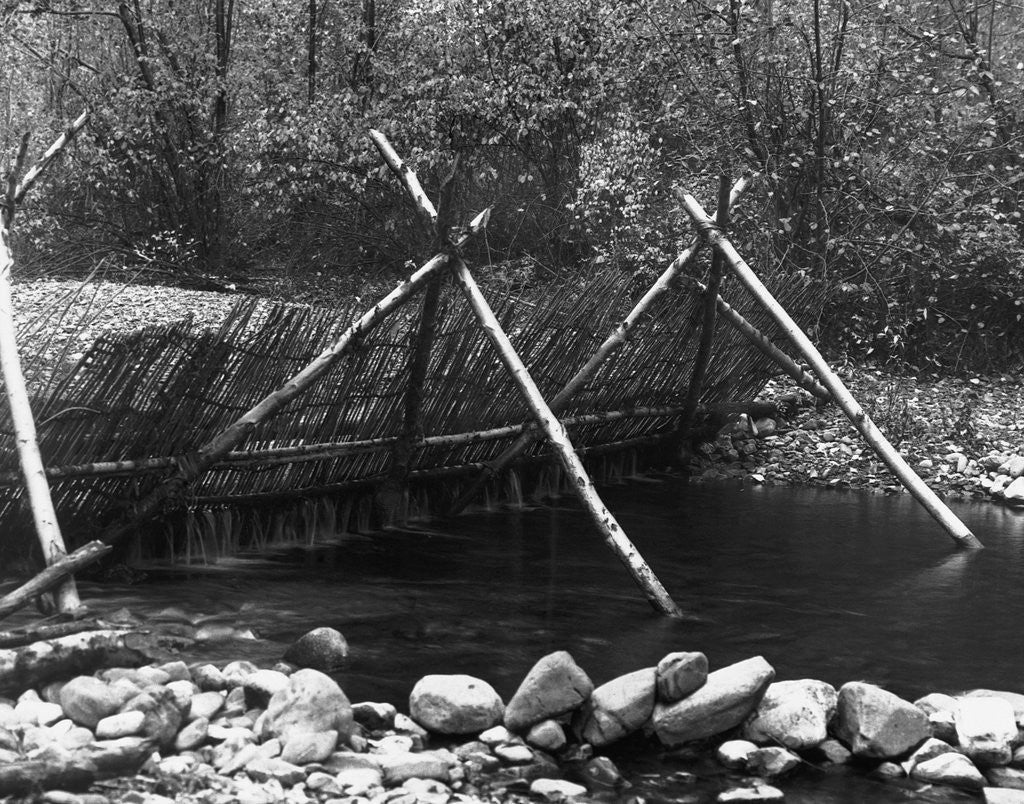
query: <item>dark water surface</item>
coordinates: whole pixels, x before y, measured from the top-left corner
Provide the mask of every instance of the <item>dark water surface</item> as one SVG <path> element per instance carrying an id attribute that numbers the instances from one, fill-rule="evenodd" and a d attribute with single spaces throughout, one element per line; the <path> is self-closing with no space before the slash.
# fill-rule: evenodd
<path id="1" fill-rule="evenodd" d="M 597 683 L 653 663 L 672 650 L 703 650 L 714 669 L 760 653 L 776 668 L 778 679 L 813 677 L 838 685 L 856 679 L 872 681 L 911 699 L 928 692 L 983 687 L 1024 690 L 1024 512 L 983 503 L 954 506 L 988 549 L 962 553 L 911 497 L 789 488 L 688 486 L 682 479 L 668 478 L 602 488 L 602 496 L 677 602 L 697 619 L 677 622 L 656 615 L 570 498 L 540 507 L 466 514 L 452 521 L 372 536 L 345 536 L 337 547 L 285 553 L 273 561 L 239 562 L 229 571 L 158 574 L 138 587 L 82 587 L 83 596 L 104 611 L 124 605 L 146 616 L 170 605 L 255 629 L 260 641 L 224 641 L 199 647 L 191 658 L 276 660 L 290 641 L 313 626 L 330 625 L 343 632 L 351 645 L 351 662 L 338 679 L 352 700 L 388 700 L 404 708 L 411 685 L 425 673 L 466 672 L 486 679 L 507 699 L 534 662 L 547 652 L 566 648 Z M 946 791 L 910 789 L 813 771 L 785 784 L 789 801 L 957 801 Z M 672 786 L 670 763 L 631 767 L 635 780 L 648 797 L 683 800 L 688 791 Z"/>

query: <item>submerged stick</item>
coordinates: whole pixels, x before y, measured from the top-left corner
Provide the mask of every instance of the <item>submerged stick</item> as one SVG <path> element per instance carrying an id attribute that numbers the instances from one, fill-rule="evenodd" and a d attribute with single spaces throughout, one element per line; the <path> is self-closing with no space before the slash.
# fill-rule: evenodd
<path id="1" fill-rule="evenodd" d="M 269 394 L 232 424 L 204 445 L 193 455 L 178 460 L 178 471 L 143 498 L 125 520 L 111 528 L 104 536 L 104 541 L 112 545 L 127 536 L 138 522 L 156 515 L 166 501 L 203 474 L 215 463 L 241 442 L 263 421 L 278 412 L 322 377 L 344 356 L 358 346 L 369 332 L 412 297 L 433 276 L 449 264 L 450 256 L 439 253 L 348 327 L 335 343 L 277 390 Z M 466 242 L 485 227 L 489 216 L 489 209 L 477 215 L 459 242 Z"/>
<path id="2" fill-rule="evenodd" d="M 642 556 L 623 531 L 613 515 L 604 505 L 557 416 L 548 405 L 501 326 L 462 259 L 455 257 L 452 262 L 453 273 L 482 328 L 496 350 L 507 371 L 519 389 L 542 431 L 554 449 L 577 494 L 607 544 L 626 567 L 653 607 L 660 613 L 679 618 L 683 614 Z"/>
<path id="3" fill-rule="evenodd" d="M 719 315 L 730 324 L 755 347 L 774 362 L 801 387 L 822 401 L 831 401 L 832 397 L 828 390 L 818 383 L 810 373 L 776 345 L 764 334 L 724 300 L 721 296 L 716 296 L 716 303 Z M 694 277 L 682 276 L 681 282 L 698 294 L 704 295 L 708 293 L 708 287 Z"/>
<path id="4" fill-rule="evenodd" d="M 967 548 L 982 548 L 982 544 L 966 526 L 938 497 L 911 468 L 866 413 L 807 336 L 772 295 L 727 239 L 716 226 L 693 196 L 684 193 L 683 198 L 684 207 L 703 237 L 722 255 L 737 278 L 769 313 L 795 345 L 840 407 L 868 443 L 905 487 L 943 527 L 959 546 Z"/>
<path id="5" fill-rule="evenodd" d="M 606 338 L 591 357 L 551 400 L 550 406 L 553 411 L 560 412 L 578 392 L 584 388 L 608 359 L 631 340 L 655 302 L 675 286 L 685 269 L 692 264 L 698 253 L 702 243 L 700 237 L 694 237 L 691 242 L 662 273 L 627 315 Z M 446 512 L 450 517 L 458 514 L 473 501 L 490 478 L 502 472 L 541 435 L 534 429 L 525 432 L 497 458 L 485 464 L 486 468 L 460 496 Z M 732 187 L 729 198 L 729 208 L 734 207 L 751 185 L 754 174 L 745 174 Z"/>

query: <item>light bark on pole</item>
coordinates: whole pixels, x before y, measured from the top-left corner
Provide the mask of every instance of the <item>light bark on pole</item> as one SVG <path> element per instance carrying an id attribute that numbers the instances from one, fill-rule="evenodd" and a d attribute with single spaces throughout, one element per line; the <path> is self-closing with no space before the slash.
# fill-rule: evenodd
<path id="1" fill-rule="evenodd" d="M 167 500 L 203 474 L 245 439 L 260 423 L 278 412 L 322 377 L 343 357 L 356 347 L 377 325 L 411 298 L 437 273 L 449 264 L 449 255 L 439 253 L 348 327 L 335 343 L 277 390 L 269 394 L 233 423 L 190 456 L 178 460 L 178 471 L 141 500 L 128 518 L 105 533 L 103 539 L 107 544 L 114 544 L 127 536 L 138 522 L 156 515 Z M 489 217 L 489 208 L 477 216 L 459 242 L 464 243 L 484 228 Z"/>
<path id="2" fill-rule="evenodd" d="M 641 555 L 623 531 L 613 515 L 604 505 L 596 491 L 561 423 L 546 402 L 498 321 L 462 259 L 453 258 L 452 265 L 454 276 L 484 330 L 510 375 L 522 394 L 539 426 L 555 451 L 578 496 L 608 545 L 626 567 L 653 607 L 662 614 L 681 618 L 682 613 Z"/>
<path id="3" fill-rule="evenodd" d="M 832 370 L 812 342 L 772 295 L 727 239 L 716 226 L 693 196 L 683 193 L 684 207 L 702 235 L 725 259 L 727 264 L 740 281 L 771 315 L 807 361 L 819 379 L 862 436 L 905 487 L 943 527 L 959 546 L 967 548 L 982 548 L 982 544 L 966 526 L 938 497 L 913 470 L 885 437 L 839 378 Z"/>
<path id="4" fill-rule="evenodd" d="M 772 360 L 801 387 L 822 401 L 831 401 L 832 397 L 828 390 L 818 383 L 810 373 L 776 345 L 729 304 L 720 295 L 715 298 L 719 315 L 733 327 L 756 348 Z M 681 282 L 698 294 L 704 295 L 708 293 L 708 287 L 694 277 L 682 276 Z"/>
<path id="5" fill-rule="evenodd" d="M 30 169 L 20 189 L 15 180 L 27 153 L 28 137 L 24 138 L 18 156 L 9 175 L 2 209 L 0 213 L 0 370 L 3 376 L 23 476 L 36 534 L 41 546 L 45 562 L 49 565 L 66 556 L 67 552 L 58 521 L 38 444 L 35 424 L 20 360 L 16 336 L 11 289 L 13 258 L 9 244 L 10 231 L 17 203 L 45 167 L 75 132 L 77 128 L 62 135 L 37 165 Z M 70 612 L 80 607 L 81 603 L 74 580 L 68 576 L 56 591 L 56 602 L 59 612 Z M 75 124 L 84 125 L 85 112 Z"/>
<path id="6" fill-rule="evenodd" d="M 702 244 L 700 237 L 695 237 L 649 288 L 628 314 L 602 343 L 587 362 L 549 402 L 551 409 L 557 413 L 564 409 L 571 399 L 585 387 L 608 359 L 629 342 L 646 319 L 648 312 L 657 300 L 671 290 L 680 279 L 685 277 L 683 271 L 692 265 Z M 537 430 L 527 430 L 500 455 L 485 464 L 485 469 L 446 511 L 451 516 L 456 515 L 472 502 L 489 479 L 501 473 L 541 436 Z M 745 174 L 732 186 L 728 207 L 733 208 L 752 184 L 753 174 Z"/>
<path id="7" fill-rule="evenodd" d="M 40 595 L 49 591 L 83 568 L 97 561 L 113 549 L 99 541 L 93 541 L 79 548 L 73 552 L 56 560 L 32 579 L 0 599 L 0 620 L 26 605 Z"/>

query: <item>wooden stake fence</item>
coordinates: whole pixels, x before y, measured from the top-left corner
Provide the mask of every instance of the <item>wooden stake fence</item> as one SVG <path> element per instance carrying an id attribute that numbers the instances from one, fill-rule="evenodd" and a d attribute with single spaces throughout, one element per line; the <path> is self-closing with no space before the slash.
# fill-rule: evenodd
<path id="1" fill-rule="evenodd" d="M 863 437 L 907 489 L 943 527 L 959 546 L 967 548 L 982 548 L 982 544 L 911 468 L 881 432 L 839 378 L 832 370 L 812 342 L 772 295 L 693 196 L 683 193 L 681 197 L 685 208 L 703 238 L 720 253 L 734 274 L 746 288 L 771 315 L 808 362 L 819 379 Z"/>

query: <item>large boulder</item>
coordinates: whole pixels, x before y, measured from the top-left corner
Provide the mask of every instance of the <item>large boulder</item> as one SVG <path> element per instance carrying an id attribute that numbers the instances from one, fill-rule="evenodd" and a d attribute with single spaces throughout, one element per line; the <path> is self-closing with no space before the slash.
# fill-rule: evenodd
<path id="1" fill-rule="evenodd" d="M 320 671 L 308 668 L 297 671 L 288 678 L 288 685 L 273 694 L 258 724 L 258 732 L 262 739 L 280 738 L 283 744 L 293 733 L 314 733 L 336 731 L 339 741 L 346 741 L 353 733 L 354 723 L 350 702 L 345 694 L 334 680 Z"/>
<path id="2" fill-rule="evenodd" d="M 828 724 L 835 714 L 838 696 L 835 688 L 824 682 L 811 679 L 779 681 L 770 685 L 757 709 L 744 725 L 743 736 L 747 739 L 760 744 L 778 744 L 794 750 L 804 750 L 818 745 L 826 739 Z"/>
<path id="3" fill-rule="evenodd" d="M 657 703 L 654 708 L 652 719 L 655 732 L 663 744 L 674 745 L 711 736 L 739 725 L 759 704 L 774 676 L 774 669 L 763 657 L 759 656 L 733 664 L 709 674 L 705 684 L 686 698 L 671 704 Z"/>
<path id="4" fill-rule="evenodd" d="M 124 703 L 131 697 L 130 688 L 112 686 L 93 676 L 79 676 L 72 679 L 62 686 L 59 695 L 59 703 L 65 714 L 76 723 L 94 730 L 100 720 L 117 712 Z"/>
<path id="5" fill-rule="evenodd" d="M 899 757 L 930 737 L 929 719 L 922 710 L 892 693 L 874 685 L 862 682 L 847 682 L 839 691 L 834 733 L 851 749 L 854 756 L 883 759 Z"/>
<path id="6" fill-rule="evenodd" d="M 507 705 L 504 716 L 504 725 L 512 732 L 524 732 L 540 721 L 561 716 L 574 710 L 588 700 L 595 686 L 567 651 L 558 651 L 545 656 L 532 667 Z"/>
<path id="7" fill-rule="evenodd" d="M 409 709 L 411 717 L 423 727 L 441 734 L 466 734 L 479 732 L 501 723 L 505 708 L 500 697 L 490 684 L 478 678 L 463 674 L 443 675 L 425 675 L 416 684 L 410 694 Z"/>
<path id="8" fill-rule="evenodd" d="M 676 652 L 666 655 L 657 666 L 657 699 L 665 703 L 673 703 L 685 697 L 705 683 L 708 675 L 708 662 L 705 654 L 698 652 Z"/>
<path id="9" fill-rule="evenodd" d="M 284 654 L 284 660 L 302 668 L 309 668 L 329 672 L 343 666 L 349 650 L 345 637 L 338 630 L 328 627 L 318 627 L 306 633 L 290 646 Z"/>
<path id="10" fill-rule="evenodd" d="M 958 742 L 962 751 L 974 762 L 985 767 L 1007 765 L 1011 760 L 1018 733 L 1013 707 L 1010 702 L 1002 698 L 977 696 L 959 698 L 954 720 Z"/>
<path id="11" fill-rule="evenodd" d="M 1024 505 L 1024 477 L 1018 477 L 1005 487 L 1002 493 L 1002 497 L 1006 503 L 1014 505 Z"/>
<path id="12" fill-rule="evenodd" d="M 577 713 L 574 724 L 575 729 L 581 740 L 597 747 L 602 747 L 618 740 L 639 729 L 649 720 L 654 707 L 657 684 L 656 669 L 652 667 L 643 669 L 618 677 L 596 688 L 588 701 Z"/>

